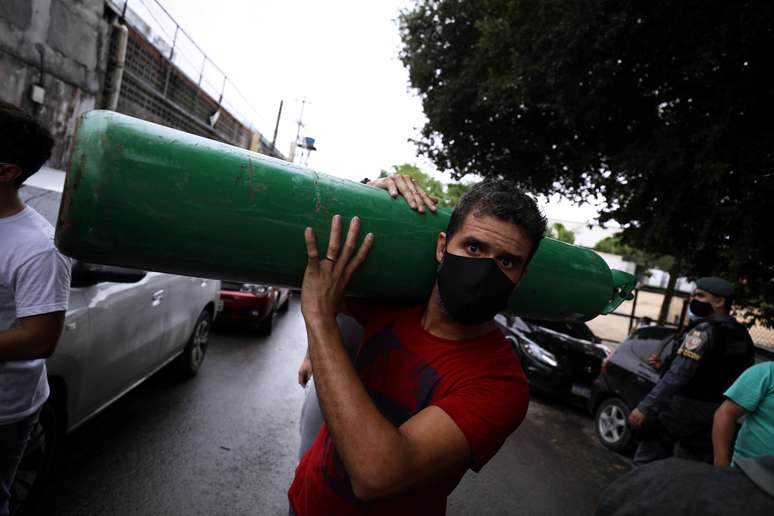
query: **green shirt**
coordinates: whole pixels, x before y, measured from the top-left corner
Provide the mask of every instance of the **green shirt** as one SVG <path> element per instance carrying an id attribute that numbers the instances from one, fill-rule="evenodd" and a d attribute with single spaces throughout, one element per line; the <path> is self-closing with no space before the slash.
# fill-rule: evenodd
<path id="1" fill-rule="evenodd" d="M 752 366 L 743 373 L 725 393 L 726 397 L 743 408 L 749 413 L 743 423 L 735 444 L 733 459 L 734 463 L 738 458 L 754 458 L 766 455 L 774 455 L 774 362 L 769 361 Z"/>

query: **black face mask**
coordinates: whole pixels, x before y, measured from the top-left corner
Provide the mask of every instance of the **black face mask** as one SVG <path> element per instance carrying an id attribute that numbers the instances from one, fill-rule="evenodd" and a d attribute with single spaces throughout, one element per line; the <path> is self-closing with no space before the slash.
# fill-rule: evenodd
<path id="1" fill-rule="evenodd" d="M 479 325 L 491 320 L 495 314 L 504 308 L 516 285 L 502 272 L 494 259 L 488 258 L 472 258 L 455 255 L 444 251 L 444 256 L 437 273 L 437 282 L 442 309 L 452 319 L 464 325 Z"/>
<path id="2" fill-rule="evenodd" d="M 714 310 L 713 306 L 709 303 L 700 301 L 696 299 L 691 300 L 689 305 L 690 313 L 691 314 L 699 318 L 707 317 L 713 314 Z"/>

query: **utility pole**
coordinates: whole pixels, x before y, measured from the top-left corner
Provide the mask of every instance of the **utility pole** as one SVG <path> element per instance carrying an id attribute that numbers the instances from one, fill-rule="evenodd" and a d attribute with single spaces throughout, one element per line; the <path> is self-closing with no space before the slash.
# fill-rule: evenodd
<path id="1" fill-rule="evenodd" d="M 308 101 L 305 96 L 301 101 L 301 108 L 299 117 L 297 120 L 297 131 L 295 139 L 291 144 L 289 156 L 289 161 L 294 163 L 296 150 L 300 137 L 300 133 L 303 126 L 303 116 L 305 104 L 309 102 Z"/>
<path id="2" fill-rule="evenodd" d="M 276 142 L 278 130 L 279 125 L 283 107 L 283 100 L 281 100 L 280 103 L 276 121 L 272 142 L 272 148 L 273 152 L 276 152 Z"/>

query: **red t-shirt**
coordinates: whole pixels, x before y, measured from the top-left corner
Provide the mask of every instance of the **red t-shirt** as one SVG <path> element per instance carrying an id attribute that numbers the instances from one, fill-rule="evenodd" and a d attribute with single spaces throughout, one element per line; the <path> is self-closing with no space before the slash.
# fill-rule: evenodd
<path id="1" fill-rule="evenodd" d="M 472 454 L 471 469 L 478 472 L 498 450 L 504 441 L 519 425 L 525 416 L 528 404 L 528 383 L 517 358 L 500 331 L 495 330 L 472 340 L 452 341 L 433 336 L 421 327 L 422 307 L 406 309 L 380 306 L 358 316 L 365 328 L 363 343 L 355 364 L 359 377 L 382 414 L 397 427 L 428 406 L 435 405 L 448 414 L 467 438 Z M 291 506 L 297 516 L 328 515 L 445 515 L 447 498 L 464 474 L 404 495 L 365 503 L 354 496 L 349 477 L 335 448 L 327 427 L 323 425 L 314 443 L 301 460 L 288 494 Z"/>

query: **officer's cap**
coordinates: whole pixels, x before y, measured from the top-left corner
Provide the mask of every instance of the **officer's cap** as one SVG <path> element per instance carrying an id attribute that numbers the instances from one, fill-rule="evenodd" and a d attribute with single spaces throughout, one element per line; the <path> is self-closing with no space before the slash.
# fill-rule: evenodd
<path id="1" fill-rule="evenodd" d="M 727 298 L 732 298 L 734 295 L 734 285 L 726 280 L 719 277 L 701 277 L 695 283 L 697 288 L 699 288 L 715 295 Z"/>

